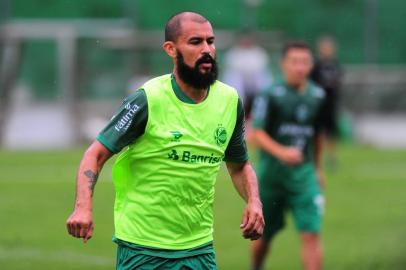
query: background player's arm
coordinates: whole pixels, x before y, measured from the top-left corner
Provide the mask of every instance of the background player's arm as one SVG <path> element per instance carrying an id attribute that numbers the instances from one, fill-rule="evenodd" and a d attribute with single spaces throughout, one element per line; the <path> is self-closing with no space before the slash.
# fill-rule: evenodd
<path id="1" fill-rule="evenodd" d="M 317 171 L 319 183 L 322 188 L 325 188 L 326 182 L 326 180 L 322 166 L 322 151 L 324 140 L 324 135 L 320 132 L 316 134 L 314 144 L 314 158 L 315 166 Z"/>
<path id="2" fill-rule="evenodd" d="M 276 141 L 263 130 L 261 129 L 254 129 L 253 134 L 253 139 L 256 144 L 262 149 L 269 154 L 275 157 L 285 163 L 290 165 L 294 165 L 298 164 L 302 162 L 303 158 L 302 152 L 298 149 L 294 147 L 287 147 L 280 144 Z"/>
<path id="3" fill-rule="evenodd" d="M 242 220 L 240 227 L 244 237 L 253 240 L 259 239 L 262 235 L 264 226 L 264 220 L 262 212 L 262 204 L 260 200 L 256 175 L 250 163 L 247 161 L 243 163 L 226 162 L 227 168 L 236 189 L 247 204 L 244 210 Z"/>
<path id="4" fill-rule="evenodd" d="M 315 165 L 317 169 L 322 169 L 322 149 L 324 138 L 324 137 L 322 133 L 320 133 L 315 136 L 314 147 L 315 145 L 314 157 Z"/>
<path id="5" fill-rule="evenodd" d="M 255 144 L 270 155 L 275 157 L 285 163 L 290 165 L 294 165 L 302 162 L 303 158 L 301 151 L 299 149 L 291 147 L 287 147 L 279 143 L 270 136 L 265 130 L 266 124 L 273 120 L 270 119 L 275 112 L 271 103 L 271 98 L 268 92 L 264 92 L 256 97 L 254 105 L 255 110 L 254 113 L 253 129 L 253 133 L 252 137 Z"/>
<path id="6" fill-rule="evenodd" d="M 77 175 L 76 199 L 74 211 L 67 220 L 67 227 L 69 234 L 75 237 L 84 239 L 84 242 L 91 238 L 93 231 L 92 198 L 95 185 L 97 182 L 98 176 L 104 164 L 113 154 L 103 145 L 96 140 L 85 152 L 81 161 Z"/>

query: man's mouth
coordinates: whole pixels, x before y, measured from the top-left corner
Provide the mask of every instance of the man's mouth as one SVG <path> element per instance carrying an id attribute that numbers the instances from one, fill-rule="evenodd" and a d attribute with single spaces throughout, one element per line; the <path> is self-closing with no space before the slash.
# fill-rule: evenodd
<path id="1" fill-rule="evenodd" d="M 200 64 L 201 67 L 205 69 L 211 69 L 213 65 L 211 64 L 213 63 L 206 63 L 208 62 Z"/>

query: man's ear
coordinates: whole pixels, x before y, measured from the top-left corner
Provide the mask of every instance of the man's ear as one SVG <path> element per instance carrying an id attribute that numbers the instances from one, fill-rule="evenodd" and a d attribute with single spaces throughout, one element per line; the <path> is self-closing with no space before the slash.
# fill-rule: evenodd
<path id="1" fill-rule="evenodd" d="M 176 49 L 175 44 L 171 41 L 167 41 L 165 42 L 164 42 L 162 46 L 166 53 L 172 58 L 176 58 L 177 52 L 176 54 Z"/>

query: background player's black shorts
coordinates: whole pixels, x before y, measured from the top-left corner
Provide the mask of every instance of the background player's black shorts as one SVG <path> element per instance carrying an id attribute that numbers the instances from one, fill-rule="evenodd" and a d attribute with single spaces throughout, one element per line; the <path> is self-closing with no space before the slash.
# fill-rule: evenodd
<path id="1" fill-rule="evenodd" d="M 322 113 L 322 124 L 321 122 L 323 132 L 325 133 L 328 138 L 336 138 L 339 136 L 338 121 L 338 107 L 335 101 L 331 101 L 327 100 L 326 101 L 323 106 Z"/>

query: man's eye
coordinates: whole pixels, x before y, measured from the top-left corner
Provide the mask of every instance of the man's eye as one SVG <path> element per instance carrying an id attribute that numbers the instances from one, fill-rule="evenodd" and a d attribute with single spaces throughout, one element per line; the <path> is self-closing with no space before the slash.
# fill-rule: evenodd
<path id="1" fill-rule="evenodd" d="M 191 40 L 190 43 L 196 45 L 200 43 L 202 41 L 198 40 Z"/>

